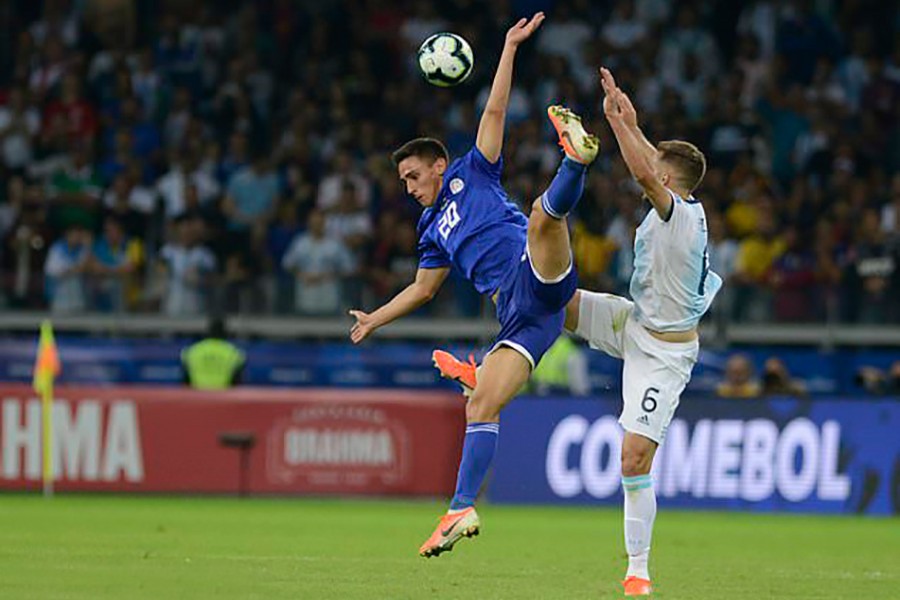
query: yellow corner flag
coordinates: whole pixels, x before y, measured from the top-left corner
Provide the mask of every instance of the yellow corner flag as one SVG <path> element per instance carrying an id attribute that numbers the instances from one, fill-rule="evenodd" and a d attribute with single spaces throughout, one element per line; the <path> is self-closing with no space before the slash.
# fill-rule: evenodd
<path id="1" fill-rule="evenodd" d="M 33 373 L 33 389 L 41 396 L 42 404 L 42 417 L 43 463 L 42 470 L 44 496 L 51 496 L 53 492 L 53 456 L 52 452 L 53 430 L 52 413 L 54 381 L 61 371 L 61 365 L 53 333 L 52 324 L 48 319 L 41 323 L 40 336 Z"/>

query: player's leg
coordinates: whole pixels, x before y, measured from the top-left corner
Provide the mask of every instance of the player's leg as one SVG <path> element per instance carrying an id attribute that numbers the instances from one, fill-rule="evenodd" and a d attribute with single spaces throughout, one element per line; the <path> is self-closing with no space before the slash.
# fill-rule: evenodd
<path id="1" fill-rule="evenodd" d="M 633 309 L 633 303 L 625 298 L 609 294 L 578 289 L 571 297 L 565 307 L 564 328 L 587 341 L 594 347 L 616 358 L 622 358 L 624 352 L 623 341 L 625 323 Z M 470 397 L 480 377 L 481 367 L 476 364 L 470 355 L 468 362 L 460 360 L 447 351 L 435 350 L 432 355 L 433 363 L 443 377 L 459 383 L 465 396 Z"/>
<path id="2" fill-rule="evenodd" d="M 571 254 L 569 234 L 565 218 L 575 206 L 582 195 L 587 168 L 597 155 L 599 144 L 596 137 L 588 134 L 583 128 L 579 117 L 567 109 L 554 106 L 548 109 L 548 115 L 556 128 L 566 154 L 548 188 L 533 204 L 529 219 L 528 238 L 529 258 L 533 267 L 542 280 L 553 282 L 564 277 L 571 266 Z"/>
<path id="3" fill-rule="evenodd" d="M 624 536 L 626 549 L 628 556 L 628 568 L 624 582 L 626 595 L 647 595 L 650 591 L 650 578 L 648 566 L 652 532 L 657 510 L 656 497 L 650 473 L 654 456 L 658 445 L 655 441 L 638 434 L 626 431 L 622 444 L 621 463 L 624 498 Z"/>
<path id="4" fill-rule="evenodd" d="M 624 538 L 629 561 L 624 585 L 626 595 L 637 596 L 650 594 L 649 560 L 652 536 L 656 513 L 656 497 L 650 473 L 657 448 L 662 442 L 679 403 L 681 394 L 690 379 L 691 370 L 697 358 L 698 346 L 697 342 L 679 343 L 664 342 L 654 338 L 631 318 L 624 324 L 623 409 L 619 421 L 625 430 L 621 454 L 621 464 L 624 493 Z"/>
<path id="5" fill-rule="evenodd" d="M 466 407 L 467 425 L 455 492 L 450 507 L 450 511 L 445 515 L 432 535 L 420 548 L 420 556 L 431 557 L 450 550 L 459 539 L 477 534 L 480 526 L 474 507 L 475 500 L 493 460 L 499 434 L 499 414 L 526 382 L 531 372 L 531 364 L 520 352 L 501 345 L 488 355 L 479 369 L 477 383 Z"/>
<path id="6" fill-rule="evenodd" d="M 589 342 L 592 348 L 598 349 L 615 358 L 623 358 L 625 350 L 624 343 L 625 325 L 633 310 L 633 303 L 625 298 L 609 294 L 578 289 L 566 305 L 565 318 L 565 328 L 576 335 Z"/>

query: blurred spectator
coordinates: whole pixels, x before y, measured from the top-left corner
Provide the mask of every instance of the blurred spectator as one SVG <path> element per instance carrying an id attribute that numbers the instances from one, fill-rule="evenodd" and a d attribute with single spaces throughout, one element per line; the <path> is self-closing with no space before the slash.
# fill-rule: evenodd
<path id="1" fill-rule="evenodd" d="M 11 206 L 10 216 L 13 220 L 3 241 L 2 264 L 3 281 L 11 305 L 16 308 L 43 306 L 45 295 L 43 276 L 47 254 L 53 238 L 52 233 L 47 225 L 47 213 L 44 199 L 39 189 L 34 186 L 26 186 L 23 180 L 14 178 L 9 181 L 9 195 L 7 200 Z"/>
<path id="2" fill-rule="evenodd" d="M 765 361 L 763 369 L 762 391 L 762 395 L 793 396 L 799 398 L 804 398 L 808 396 L 807 388 L 803 382 L 798 380 L 792 379 L 783 361 L 779 358 L 775 357 L 771 357 Z"/>
<path id="3" fill-rule="evenodd" d="M 55 313 L 73 313 L 82 312 L 86 306 L 86 287 L 85 274 L 90 267 L 91 251 L 91 235 L 85 227 L 78 223 L 74 223 L 67 228 L 64 236 L 51 246 L 45 263 L 46 291 L 50 310 Z"/>
<path id="4" fill-rule="evenodd" d="M 334 158 L 332 171 L 320 180 L 316 202 L 317 208 L 324 211 L 330 211 L 336 207 L 343 192 L 345 184 L 352 184 L 357 191 L 360 205 L 367 209 L 370 204 L 370 183 L 360 171 L 354 167 L 351 155 L 345 151 L 340 151 Z"/>
<path id="5" fill-rule="evenodd" d="M 190 150 L 183 150 L 172 167 L 157 183 L 157 190 L 163 202 L 165 216 L 170 219 L 182 214 L 186 209 L 186 197 L 189 184 L 195 187 L 200 204 L 204 204 L 213 200 L 220 192 L 220 187 L 210 174 L 201 169 L 197 158 Z"/>
<path id="6" fill-rule="evenodd" d="M 419 260 L 417 249 L 418 241 L 415 228 L 409 221 L 397 221 L 395 213 L 383 213 L 379 223 L 378 238 L 369 255 L 370 262 L 369 276 L 373 290 L 378 298 L 384 300 L 394 296 L 415 279 Z"/>
<path id="7" fill-rule="evenodd" d="M 208 307 L 209 292 L 217 262 L 211 251 L 200 243 L 200 231 L 202 224 L 196 217 L 182 216 L 175 220 L 176 239 L 162 247 L 159 254 L 158 270 L 166 277 L 162 307 L 164 313 L 171 316 L 183 316 L 202 314 Z"/>
<path id="8" fill-rule="evenodd" d="M 647 35 L 647 23 L 637 18 L 635 12 L 635 6 L 633 0 L 619 0 L 615 5 L 610 19 L 603 27 L 600 38 L 616 51 L 627 51 L 642 41 Z"/>
<path id="9" fill-rule="evenodd" d="M 297 236 L 283 257 L 282 265 L 285 270 L 293 273 L 296 279 L 295 290 L 295 308 L 300 314 L 315 315 L 337 315 L 341 309 L 341 278 L 351 272 L 354 267 L 354 260 L 349 250 L 340 239 L 326 237 L 325 232 L 325 216 L 318 210 L 309 213 L 306 232 Z"/>
<path id="10" fill-rule="evenodd" d="M 900 247 L 887 243 L 886 237 L 881 229 L 879 213 L 873 210 L 865 210 L 858 228 L 855 242 L 848 253 L 845 267 L 843 284 L 846 316 L 848 320 L 869 323 L 882 323 L 890 319 L 898 319 L 898 299 L 900 292 Z"/>
<path id="11" fill-rule="evenodd" d="M 220 318 L 211 318 L 209 324 L 207 334 L 205 338 L 189 346 L 182 351 L 181 360 L 185 382 L 194 389 L 211 390 L 227 389 L 239 383 L 246 364 L 246 358 L 244 352 L 228 340 L 224 320 Z"/>
<path id="12" fill-rule="evenodd" d="M 855 378 L 856 385 L 873 394 L 883 394 L 900 395 L 900 360 L 893 362 L 887 371 L 871 366 L 864 366 L 857 371 Z"/>
<path id="13" fill-rule="evenodd" d="M 41 124 L 41 116 L 37 109 L 27 104 L 24 91 L 20 86 L 9 91 L 7 103 L 0 108 L 0 140 L 3 164 L 11 171 L 23 171 L 33 159 L 35 139 L 40 130 Z"/>
<path id="14" fill-rule="evenodd" d="M 136 175 L 134 171 L 130 170 L 118 175 L 103 196 L 103 204 L 108 213 L 114 214 L 120 221 L 124 227 L 127 235 L 145 238 L 148 227 L 148 220 L 156 209 L 157 198 L 152 191 L 140 185 L 135 180 Z"/>
<path id="15" fill-rule="evenodd" d="M 762 392 L 760 382 L 756 379 L 753 365 L 749 357 L 743 354 L 736 354 L 729 357 L 726 363 L 724 379 L 716 388 L 716 395 L 725 398 L 758 398 Z"/>
<path id="16" fill-rule="evenodd" d="M 49 193 L 52 200 L 50 219 L 52 226 L 58 230 L 68 229 L 74 223 L 93 231 L 99 224 L 100 199 L 102 191 L 102 182 L 94 167 L 89 147 L 79 143 L 74 149 L 70 159 L 64 160 L 49 182 Z"/>
<path id="17" fill-rule="evenodd" d="M 693 58 L 699 70 L 698 76 L 708 78 L 717 74 L 719 70 L 719 52 L 714 40 L 707 29 L 700 24 L 695 6 L 689 4 L 681 4 L 678 8 L 674 27 L 666 28 L 658 59 L 660 71 L 666 84 L 677 87 L 684 80 L 687 62 Z"/>
<path id="18" fill-rule="evenodd" d="M 55 87 L 65 74 L 66 66 L 65 50 L 58 36 L 51 36 L 41 45 L 42 51 L 39 56 L 34 56 L 29 78 L 29 88 L 39 99 L 43 99 L 48 92 Z M 80 124 L 75 122 L 76 127 Z"/>
<path id="19" fill-rule="evenodd" d="M 96 134 L 99 126 L 97 114 L 93 107 L 83 96 L 81 79 L 74 73 L 69 73 L 62 79 L 61 92 L 58 100 L 49 103 L 44 116 L 44 121 L 47 127 L 51 128 L 58 123 L 62 123 L 70 142 L 88 143 Z"/>
<path id="20" fill-rule="evenodd" d="M 895 244 L 900 243 L 900 173 L 893 175 L 890 191 L 890 201 L 884 205 L 881 215 L 881 229 L 885 236 Z"/>
<path id="21" fill-rule="evenodd" d="M 820 291 L 817 287 L 818 278 L 815 266 L 815 255 L 812 251 L 810 238 L 801 235 L 795 227 L 789 227 L 783 234 L 784 251 L 772 264 L 770 279 L 774 291 L 773 304 L 773 317 L 778 321 L 800 322 L 812 320 L 821 314 L 821 305 L 819 307 Z"/>
<path id="22" fill-rule="evenodd" d="M 569 334 L 563 332 L 554 343 L 543 357 L 535 369 L 530 380 L 530 384 L 538 395 L 565 394 L 576 396 L 586 396 L 590 391 L 590 383 L 587 357 L 584 351 L 573 339 Z"/>
<path id="23" fill-rule="evenodd" d="M 771 315 L 771 286 L 772 267 L 776 260 L 784 253 L 786 245 L 783 239 L 778 235 L 774 219 L 768 211 L 761 211 L 757 217 L 757 232 L 740 243 L 736 260 L 735 281 L 738 286 L 739 301 L 735 303 L 735 317 L 740 320 L 763 321 Z"/>
<path id="24" fill-rule="evenodd" d="M 503 35 L 520 4 L 416 1 L 407 6 L 377 1 L 348 6 L 286 1 L 203 3 L 189 10 L 167 2 L 152 12 L 133 0 L 48 0 L 17 12 L 11 40 L 0 51 L 6 77 L 0 89 L 0 173 L 26 176 L 17 200 L 0 209 L 0 231 L 5 227 L 3 294 L 14 307 L 41 308 L 46 249 L 75 222 L 99 232 L 101 215 L 115 214 L 156 258 L 173 218 L 186 213 L 204 220 L 203 241 L 219 258 L 223 274 L 215 285 L 258 292 L 279 275 L 285 250 L 314 206 L 328 214 L 327 237 L 342 235 L 352 245 L 381 253 L 364 262 L 387 273 L 386 249 L 403 253 L 391 240 L 371 237 L 371 222 L 388 210 L 413 223 L 419 207 L 403 194 L 387 156 L 403 141 L 425 133 L 443 138 L 455 157 L 470 148 Z M 614 141 L 599 115 L 595 64 L 610 64 L 644 116 L 642 125 L 653 140 L 686 137 L 706 150 L 711 169 L 699 191 L 710 220 L 710 258 L 715 268 L 733 275 L 717 305 L 720 318 L 728 317 L 730 300 L 741 319 L 900 321 L 896 301 L 900 173 L 900 46 L 894 22 L 877 11 L 827 2 L 672 3 L 665 0 L 556 0 L 535 44 L 519 57 L 504 146 L 504 182 L 514 201 L 528 205 L 555 169 L 560 154 L 543 112 L 547 104 L 562 102 L 584 113 L 608 149 Z M 607 152 L 589 174 L 583 205 L 571 221 L 582 285 L 627 293 L 634 229 L 642 216 L 637 192 L 617 152 Z M 415 50 L 429 34 L 446 29 L 465 35 L 485 69 L 476 69 L 470 82 L 449 92 L 423 84 L 415 63 Z M 343 291 L 357 296 L 384 290 L 371 275 L 347 277 Z M 290 202 L 297 219 L 282 226 L 271 221 L 281 197 Z M 250 165 L 250 147 L 272 166 L 257 174 Z M 882 237 L 872 235 L 867 210 L 877 213 Z M 352 183 L 357 206 L 339 208 Z M 447 305 L 446 314 L 465 314 L 470 309 Z"/>
<path id="25" fill-rule="evenodd" d="M 278 179 L 271 166 L 269 158 L 259 151 L 254 157 L 251 165 L 240 169 L 230 178 L 223 203 L 223 211 L 232 230 L 246 231 L 254 227 L 262 227 L 265 231 L 274 213 L 279 193 Z"/>
<path id="26" fill-rule="evenodd" d="M 581 53 L 581 47 L 590 41 L 596 33 L 585 19 L 575 15 L 567 3 L 560 3 L 552 16 L 543 27 L 541 35 L 536 40 L 538 49 L 548 55 L 564 57 L 568 62 L 570 68 L 574 71 L 582 66 Z M 620 42 L 636 42 L 639 35 L 634 32 L 623 33 L 628 27 L 627 22 L 633 13 L 628 6 L 621 6 L 618 11 L 619 21 L 612 32 L 607 32 L 607 37 Z"/>
<path id="27" fill-rule="evenodd" d="M 227 185 L 229 181 L 236 172 L 247 166 L 249 162 L 248 143 L 246 135 L 239 133 L 233 133 L 229 139 L 227 149 L 216 169 L 216 177 L 222 185 Z"/>
<path id="28" fill-rule="evenodd" d="M 108 312 L 122 312 L 126 306 L 136 306 L 139 298 L 136 277 L 144 261 L 144 249 L 139 240 L 130 238 L 127 234 L 123 222 L 113 215 L 104 219 L 103 234 L 94 242 L 93 253 L 93 264 L 91 269 L 92 281 L 95 287 L 95 306 L 97 310 Z"/>
<path id="29" fill-rule="evenodd" d="M 362 205 L 355 185 L 350 182 L 345 182 L 342 187 L 340 196 L 335 207 L 326 217 L 326 233 L 329 237 L 339 239 L 354 253 L 358 253 L 368 241 L 372 233 L 372 227 L 369 214 Z"/>

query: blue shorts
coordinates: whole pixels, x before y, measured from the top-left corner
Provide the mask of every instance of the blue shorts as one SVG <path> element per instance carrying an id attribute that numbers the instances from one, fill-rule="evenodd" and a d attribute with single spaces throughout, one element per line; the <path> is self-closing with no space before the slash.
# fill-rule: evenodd
<path id="1" fill-rule="evenodd" d="M 526 251 L 499 288 L 496 301 L 496 309 L 501 328 L 491 351 L 501 346 L 508 346 L 520 353 L 528 360 L 533 369 L 560 334 L 563 328 L 566 305 L 577 289 L 577 274 L 572 266 L 562 275 L 552 281 L 541 278 L 533 268 Z"/>

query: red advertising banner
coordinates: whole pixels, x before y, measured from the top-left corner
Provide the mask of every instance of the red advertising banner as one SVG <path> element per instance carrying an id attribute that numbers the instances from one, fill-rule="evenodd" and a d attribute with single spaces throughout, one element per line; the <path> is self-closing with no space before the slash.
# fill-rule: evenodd
<path id="1" fill-rule="evenodd" d="M 384 390 L 288 390 L 243 388 L 216 393 L 164 387 L 66 387 L 57 388 L 53 415 L 55 488 L 59 490 L 102 491 L 233 493 L 239 490 L 241 471 L 241 450 L 221 444 L 223 435 L 253 436 L 254 444 L 248 455 L 246 485 L 249 493 L 306 494 L 452 495 L 465 424 L 464 407 L 459 396 L 451 393 Z M 0 384 L 0 489 L 38 489 L 41 481 L 41 444 L 40 403 L 29 386 Z"/>

